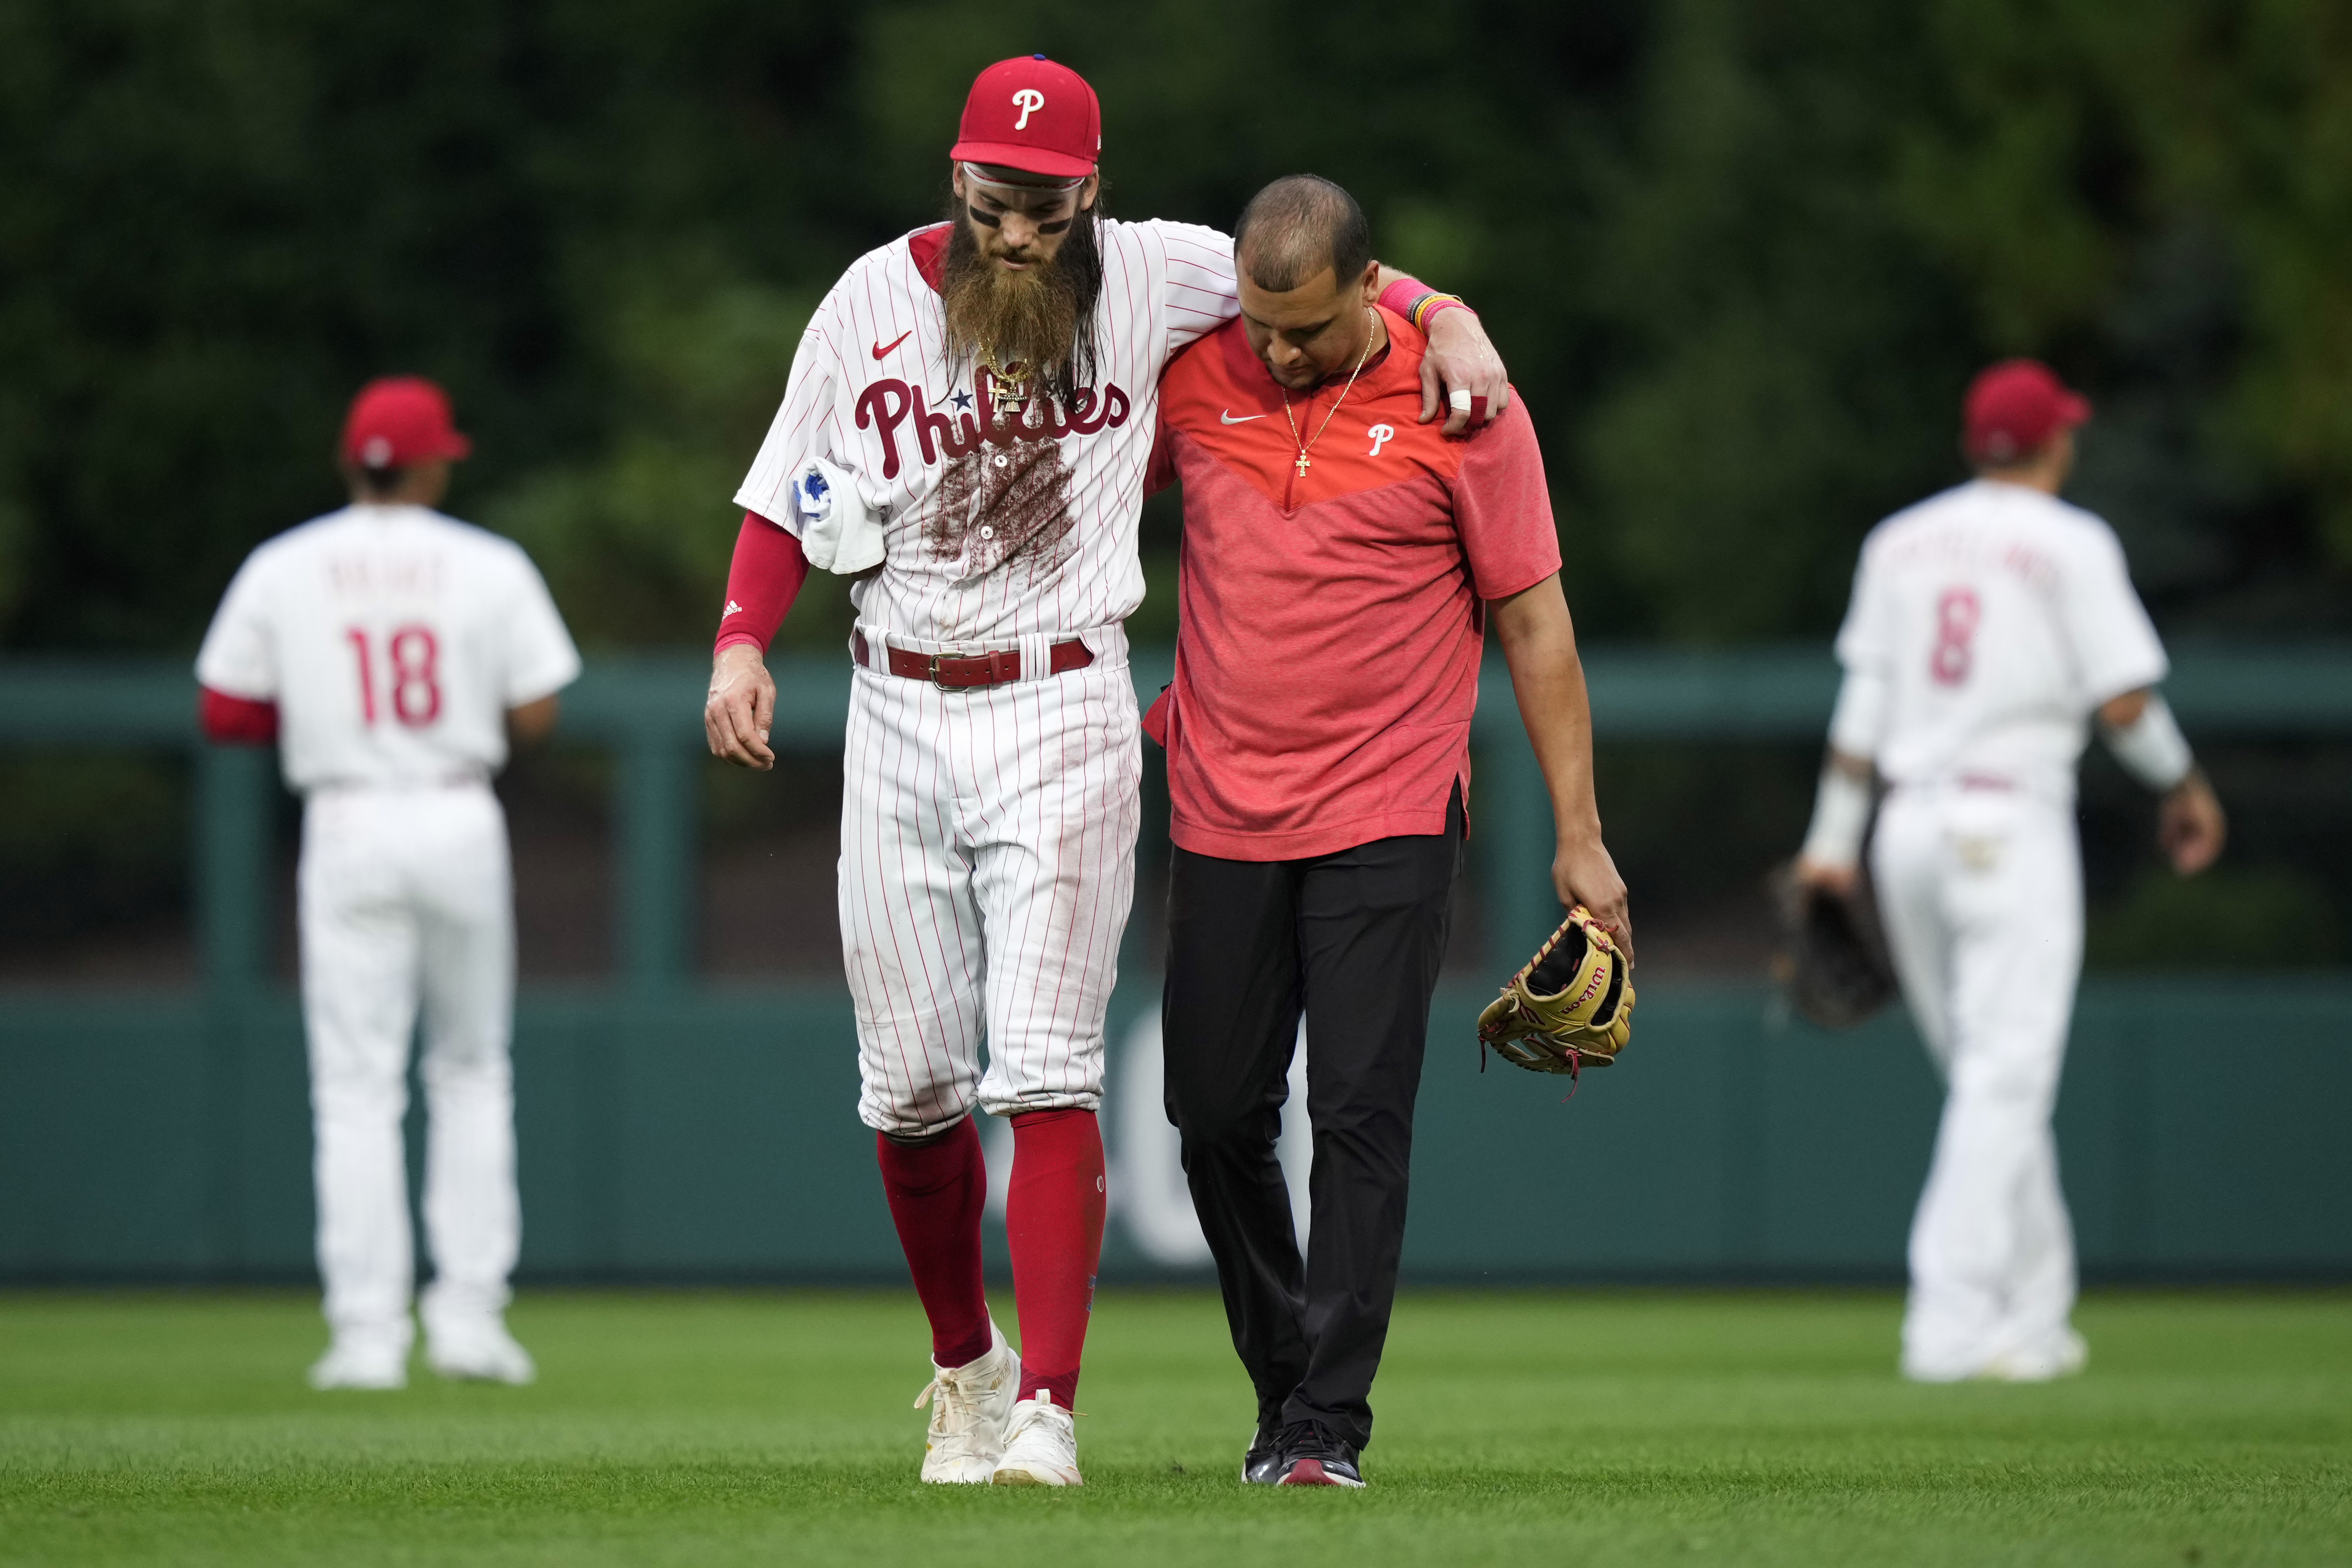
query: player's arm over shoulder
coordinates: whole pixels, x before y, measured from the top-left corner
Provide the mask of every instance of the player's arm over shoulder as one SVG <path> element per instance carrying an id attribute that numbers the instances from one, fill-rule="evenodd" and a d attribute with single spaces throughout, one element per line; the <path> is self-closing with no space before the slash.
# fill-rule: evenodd
<path id="1" fill-rule="evenodd" d="M 1148 265 L 1158 280 L 1158 300 L 1167 313 L 1171 347 L 1181 345 L 1234 318 L 1240 312 L 1232 237 L 1202 226 L 1153 218 L 1134 225 L 1107 225 L 1115 239 L 1118 229 L 1132 230 L 1152 256 Z"/>
<path id="2" fill-rule="evenodd" d="M 1208 226 L 1167 219 L 1153 218 L 1131 222 L 1107 219 L 1104 227 L 1108 231 L 1128 230 L 1149 237 L 1172 258 L 1214 266 L 1221 263 L 1229 273 L 1233 266 L 1234 240 L 1229 234 Z"/>

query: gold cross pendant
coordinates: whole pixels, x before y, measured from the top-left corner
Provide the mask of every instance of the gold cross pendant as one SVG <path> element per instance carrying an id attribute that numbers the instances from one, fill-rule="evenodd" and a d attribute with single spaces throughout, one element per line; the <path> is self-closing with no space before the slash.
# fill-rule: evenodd
<path id="1" fill-rule="evenodd" d="M 1309 460 L 1306 453 L 1302 452 L 1296 458 L 1296 473 L 1297 477 L 1304 477 L 1307 473 L 1309 467 Z"/>

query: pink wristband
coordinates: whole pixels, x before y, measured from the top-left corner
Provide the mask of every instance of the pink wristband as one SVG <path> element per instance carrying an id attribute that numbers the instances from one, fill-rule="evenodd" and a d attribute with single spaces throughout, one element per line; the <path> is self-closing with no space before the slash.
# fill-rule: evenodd
<path id="1" fill-rule="evenodd" d="M 1423 299 L 1433 291 L 1415 278 L 1404 277 L 1393 283 L 1382 291 L 1378 300 L 1379 306 L 1410 321 L 1412 308 Z"/>
<path id="2" fill-rule="evenodd" d="M 1471 309 L 1465 302 L 1454 297 L 1431 289 L 1416 279 L 1408 277 L 1400 279 L 1382 291 L 1379 299 L 1380 305 L 1402 318 L 1416 330 L 1425 334 L 1431 319 L 1445 309 Z"/>

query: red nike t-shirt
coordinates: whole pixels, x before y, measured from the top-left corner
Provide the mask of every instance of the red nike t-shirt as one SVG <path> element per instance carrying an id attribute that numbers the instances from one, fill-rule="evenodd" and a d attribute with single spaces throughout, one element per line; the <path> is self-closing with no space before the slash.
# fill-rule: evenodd
<path id="1" fill-rule="evenodd" d="M 1341 399 L 1342 378 L 1290 403 L 1252 352 L 1239 320 L 1187 347 L 1164 372 L 1150 488 L 1182 480 L 1184 504 L 1175 679 L 1147 716 L 1145 729 L 1168 750 L 1174 843 L 1196 854 L 1257 861 L 1316 857 L 1391 836 L 1443 834 L 1451 789 L 1469 784 L 1468 738 L 1483 646 L 1484 601 L 1513 595 L 1560 570 L 1561 561 L 1538 446 L 1520 399 L 1499 419 L 1457 439 L 1419 421 L 1423 338 L 1383 310 L 1391 346 Z M 1293 426 L 1312 443 L 1302 476 Z"/>

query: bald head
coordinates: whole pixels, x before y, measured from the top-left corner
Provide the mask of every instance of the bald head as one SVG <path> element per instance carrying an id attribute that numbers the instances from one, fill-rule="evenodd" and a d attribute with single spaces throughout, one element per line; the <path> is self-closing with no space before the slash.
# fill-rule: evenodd
<path id="1" fill-rule="evenodd" d="M 1275 181 L 1258 193 L 1243 211 L 1234 232 L 1236 265 L 1258 288 L 1281 294 L 1297 289 L 1329 268 L 1335 282 L 1344 286 L 1360 279 L 1373 260 L 1368 220 L 1352 195 L 1336 184 L 1315 174 L 1296 174 Z"/>
<path id="2" fill-rule="evenodd" d="M 1252 350 L 1284 389 L 1307 389 L 1335 374 L 1352 374 L 1385 337 L 1375 305 L 1381 274 L 1371 255 L 1368 224 L 1358 204 L 1340 186 L 1315 175 L 1294 175 L 1276 181 L 1253 198 L 1235 226 L 1235 257 L 1239 314 Z"/>

